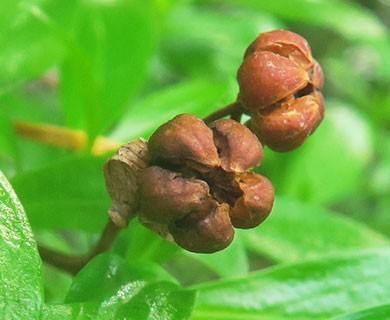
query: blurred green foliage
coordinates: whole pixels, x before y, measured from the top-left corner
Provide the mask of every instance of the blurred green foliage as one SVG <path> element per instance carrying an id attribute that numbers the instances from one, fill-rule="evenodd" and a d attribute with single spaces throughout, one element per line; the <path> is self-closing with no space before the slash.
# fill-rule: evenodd
<path id="1" fill-rule="evenodd" d="M 134 221 L 120 236 L 111 251 L 94 259 L 74 279 L 51 267 L 42 268 L 31 231 L 22 207 L 5 178 L 0 178 L 0 319 L 278 319 L 388 319 L 390 298 L 390 216 L 390 5 L 388 1 L 298 0 L 283 1 L 233 0 L 4 0 L 0 5 L 0 169 L 8 179 L 24 207 L 36 239 L 65 252 L 79 252 L 88 249 L 104 225 L 110 202 L 106 193 L 101 168 L 107 156 L 97 157 L 91 152 L 94 141 L 100 134 L 122 143 L 141 136 L 148 138 L 157 126 L 179 113 L 193 113 L 202 117 L 233 101 L 238 91 L 235 77 L 246 46 L 261 32 L 282 28 L 296 32 L 308 39 L 315 57 L 324 68 L 327 117 L 314 135 L 298 150 L 285 154 L 265 150 L 265 161 L 258 171 L 272 180 L 276 190 L 276 203 L 270 218 L 258 228 L 237 232 L 235 242 L 224 251 L 211 255 L 191 254 L 164 240 Z M 84 131 L 88 137 L 87 147 L 81 151 L 69 151 L 24 139 L 15 129 L 15 121 L 55 125 Z"/>

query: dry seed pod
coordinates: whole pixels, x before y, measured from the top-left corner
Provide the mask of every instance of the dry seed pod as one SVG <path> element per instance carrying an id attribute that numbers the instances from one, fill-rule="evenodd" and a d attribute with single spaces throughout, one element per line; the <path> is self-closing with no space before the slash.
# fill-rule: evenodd
<path id="1" fill-rule="evenodd" d="M 211 168 L 219 165 L 218 153 L 213 141 L 213 133 L 202 120 L 195 116 L 187 114 L 182 114 L 177 116 L 160 127 L 155 132 L 149 140 L 149 146 L 151 161 L 153 163 L 166 162 L 175 165 L 185 165 L 191 163 L 199 169 L 208 171 Z"/>
<path id="2" fill-rule="evenodd" d="M 164 223 L 169 224 L 180 219 L 194 211 L 201 212 L 207 212 L 211 198 L 209 191 L 209 187 L 206 182 L 198 179 L 190 179 L 182 178 L 181 174 L 167 170 L 157 166 L 151 166 L 140 173 L 139 178 L 139 191 L 140 197 L 139 201 L 142 211 L 140 214 L 140 220 L 144 221 L 153 221 L 157 223 Z"/>
<path id="3" fill-rule="evenodd" d="M 191 215 L 177 222 L 169 228 L 170 232 L 174 238 L 175 242 L 183 248 L 190 251 L 200 253 L 210 253 L 222 250 L 228 246 L 232 241 L 234 237 L 234 230 L 229 217 L 229 206 L 226 204 L 217 205 L 215 201 L 213 206 L 209 209 L 209 214 L 199 220 L 197 213 L 194 214 L 196 218 L 191 217 Z"/>
<path id="4" fill-rule="evenodd" d="M 244 107 L 250 111 L 262 109 L 302 89 L 308 84 L 309 78 L 307 72 L 294 62 L 284 57 L 268 52 L 257 52 L 247 57 L 238 70 L 237 78 L 240 86 L 239 100 Z"/>
<path id="5" fill-rule="evenodd" d="M 137 178 L 139 173 L 148 166 L 148 153 L 147 142 L 143 139 L 138 139 L 127 144 L 121 147 L 114 156 L 113 156 L 104 164 L 103 171 L 107 190 L 112 200 L 112 207 L 109 211 L 109 214 L 112 220 L 118 227 L 123 228 L 127 226 L 130 219 L 135 216 L 138 208 L 138 189 Z"/>
<path id="6" fill-rule="evenodd" d="M 221 165 L 222 169 L 228 172 L 245 172 L 256 166 L 260 165 L 263 158 L 263 148 L 257 137 L 247 128 L 234 120 L 224 119 L 216 121 L 209 126 L 213 130 L 214 136 L 214 141 L 216 146 L 219 151 L 219 155 L 221 160 Z"/>
<path id="7" fill-rule="evenodd" d="M 153 166 L 143 170 L 139 176 L 139 201 L 140 207 L 139 222 L 168 240 L 172 240 L 185 249 L 195 252 L 210 253 L 224 249 L 234 238 L 234 228 L 230 216 L 232 212 L 238 227 L 247 228 L 258 225 L 268 214 L 272 206 L 273 189 L 268 180 L 255 174 L 246 172 L 259 164 L 263 156 L 263 149 L 258 139 L 248 128 L 233 120 L 216 120 L 209 129 L 200 118 L 189 115 L 180 115 L 160 127 L 151 137 L 149 145 Z M 260 194 L 264 190 L 264 195 Z"/>
<path id="8" fill-rule="evenodd" d="M 260 51 L 268 51 L 290 59 L 305 69 L 310 68 L 313 64 L 313 60 L 310 47 L 305 39 L 297 34 L 286 30 L 277 30 L 265 33 L 264 33 L 252 42 L 246 51 L 244 56 L 245 58 L 255 52 Z"/>
<path id="9" fill-rule="evenodd" d="M 314 131 L 322 120 L 324 115 L 324 106 L 322 94 L 317 92 L 296 99 L 293 97 L 289 100 L 282 103 L 270 112 L 257 112 L 252 114 L 252 118 L 249 123 L 249 127 L 259 138 L 263 142 L 275 151 L 284 152 L 292 150 L 301 145 Z"/>
<path id="10" fill-rule="evenodd" d="M 252 172 L 249 172 L 237 177 L 236 180 L 244 195 L 238 199 L 235 204 L 230 213 L 230 217 L 234 227 L 247 229 L 248 228 L 253 228 L 257 226 L 266 219 L 272 210 L 274 199 L 274 189 L 270 181 L 264 177 Z"/>
<path id="11" fill-rule="evenodd" d="M 323 85 L 323 72 L 318 62 L 312 57 L 310 48 L 306 40 L 297 34 L 284 30 L 277 30 L 260 34 L 258 38 L 250 45 L 246 51 L 243 62 L 238 71 L 237 77 L 240 87 L 238 100 L 251 116 L 249 126 L 258 137 L 263 144 L 267 145 L 273 150 L 283 152 L 292 150 L 300 146 L 318 126 L 324 117 L 324 100 L 319 90 Z"/>

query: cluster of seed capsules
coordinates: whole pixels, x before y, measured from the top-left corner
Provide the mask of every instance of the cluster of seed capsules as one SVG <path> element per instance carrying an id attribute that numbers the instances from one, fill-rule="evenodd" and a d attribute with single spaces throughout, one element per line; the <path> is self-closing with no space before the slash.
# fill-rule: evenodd
<path id="1" fill-rule="evenodd" d="M 113 200 L 110 216 L 118 226 L 126 226 L 130 218 L 138 215 L 140 223 L 167 239 L 192 252 L 211 253 L 224 249 L 233 241 L 235 228 L 254 228 L 264 221 L 272 210 L 274 199 L 274 189 L 270 180 L 250 170 L 260 165 L 263 158 L 263 144 L 276 151 L 284 152 L 298 148 L 314 131 L 324 117 L 324 102 L 320 89 L 323 84 L 323 75 L 320 65 L 313 59 L 309 45 L 300 35 L 284 30 L 277 30 L 261 34 L 247 49 L 237 75 L 240 89 L 236 103 L 237 107 L 251 117 L 245 125 L 230 119 L 219 119 L 208 125 L 201 119 L 193 115 L 181 114 L 159 127 L 147 142 L 141 139 L 124 146 L 104 166 L 107 188 Z"/>

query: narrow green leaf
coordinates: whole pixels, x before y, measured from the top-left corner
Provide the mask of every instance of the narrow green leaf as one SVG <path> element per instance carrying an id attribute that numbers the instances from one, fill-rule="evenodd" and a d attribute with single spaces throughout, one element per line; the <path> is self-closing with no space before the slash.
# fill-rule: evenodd
<path id="1" fill-rule="evenodd" d="M 95 258 L 84 268 L 80 272 L 76 277 L 73 282 L 68 293 L 65 301 L 68 303 L 75 303 L 87 301 L 101 301 L 114 295 L 120 286 L 123 284 L 135 281 L 144 281 L 151 282 L 164 281 L 177 282 L 167 272 L 156 264 L 148 263 L 129 264 L 122 258 L 116 255 L 105 253 Z M 97 284 L 96 279 L 100 279 Z"/>
<path id="2" fill-rule="evenodd" d="M 161 125 L 178 114 L 185 113 L 190 113 L 204 116 L 221 106 L 230 101 L 225 101 L 226 95 L 231 96 L 231 89 L 225 82 L 213 82 L 210 80 L 195 80 L 173 85 L 158 91 L 152 93 L 133 105 L 110 134 L 111 139 L 122 141 L 127 141 L 141 136 L 147 138 Z"/>
<path id="3" fill-rule="evenodd" d="M 2 173 L 0 171 L 0 282 L 0 319 L 34 319 L 39 320 L 43 302 L 42 268 L 36 245 L 27 219 L 22 206 L 12 188 Z"/>
<path id="4" fill-rule="evenodd" d="M 384 304 L 386 305 L 382 305 L 371 308 L 356 312 L 344 315 L 334 318 L 332 319 L 335 320 L 389 320 L 390 318 L 390 304 Z"/>
<path id="5" fill-rule="evenodd" d="M 73 156 L 61 160 L 41 169 L 16 175 L 12 181 L 14 187 L 24 204 L 31 223 L 34 228 L 75 229 L 80 229 L 86 231 L 100 232 L 107 219 L 107 211 L 111 205 L 110 200 L 106 191 L 102 170 L 104 159 L 85 156 Z"/>
<path id="6" fill-rule="evenodd" d="M 226 320 L 243 319 L 322 319 L 353 311 L 359 308 L 366 308 L 380 304 L 388 303 L 390 294 L 390 250 L 383 250 L 341 254 L 295 264 L 277 267 L 270 270 L 255 273 L 247 277 L 235 280 L 219 281 L 214 283 L 201 285 L 196 287 L 199 291 L 199 295 L 194 312 L 193 319 L 222 319 Z"/>
<path id="7" fill-rule="evenodd" d="M 153 29 L 154 25 L 149 6 L 139 6 L 133 1 L 118 1 L 111 3 L 85 1 L 78 14 L 75 26 L 75 39 L 70 48 L 68 57 L 61 69 L 62 87 L 62 94 L 68 125 L 75 127 L 80 127 L 86 129 L 92 142 L 97 135 L 109 127 L 123 111 L 126 105 L 136 92 L 145 78 L 148 63 L 154 50 L 155 40 Z"/>
<path id="8" fill-rule="evenodd" d="M 217 273 L 220 276 L 226 278 L 233 277 L 242 276 L 247 274 L 249 270 L 249 264 L 247 255 L 239 234 L 236 234 L 233 242 L 225 249 L 221 251 L 211 254 L 197 254 L 186 251 L 186 254 L 192 258 L 199 261 L 210 269 Z"/>
<path id="9" fill-rule="evenodd" d="M 388 239 L 354 220 L 319 207 L 311 205 L 306 205 L 296 201 L 277 197 L 275 203 L 272 213 L 264 223 L 260 227 L 250 230 L 245 230 L 240 234 L 245 241 L 247 247 L 251 250 L 260 254 L 264 254 L 274 260 L 281 262 L 289 262 L 298 261 L 305 258 L 319 256 L 343 250 L 382 247 L 388 247 L 390 243 Z"/>
<path id="10" fill-rule="evenodd" d="M 130 225 L 126 235 L 128 245 L 125 259 L 131 262 L 146 261 L 158 263 L 160 264 L 168 260 L 182 249 L 180 247 L 162 238 L 154 232 L 139 224 L 137 220 L 133 220 Z M 145 246 L 141 244 L 148 244 Z"/>
<path id="11" fill-rule="evenodd" d="M 327 117 L 318 129 L 301 148 L 294 152 L 294 157 L 286 168 L 285 181 L 281 194 L 308 202 L 323 204 L 330 204 L 352 195 L 368 182 L 364 180 L 365 174 L 373 155 L 373 145 L 371 129 L 364 117 L 352 108 L 340 102 L 327 101 Z"/>

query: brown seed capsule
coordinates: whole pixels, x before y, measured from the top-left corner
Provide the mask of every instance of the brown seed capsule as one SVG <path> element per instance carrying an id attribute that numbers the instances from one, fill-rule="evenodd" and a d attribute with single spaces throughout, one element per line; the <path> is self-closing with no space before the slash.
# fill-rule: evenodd
<path id="1" fill-rule="evenodd" d="M 222 250 L 228 246 L 232 241 L 234 237 L 234 230 L 229 217 L 229 206 L 225 204 L 218 205 L 215 201 L 214 204 L 211 208 L 208 215 L 198 220 L 198 214 L 196 213 L 176 222 L 169 229 L 176 243 L 185 249 L 193 252 L 202 253 L 210 253 Z"/>
<path id="2" fill-rule="evenodd" d="M 324 82 L 324 78 L 322 69 L 320 65 L 317 61 L 315 61 L 313 67 L 310 72 L 310 82 L 312 83 L 313 87 L 319 89 L 323 87 Z"/>
<path id="3" fill-rule="evenodd" d="M 149 141 L 149 150 L 152 163 L 166 162 L 175 165 L 191 165 L 206 171 L 214 167 L 219 165 L 218 153 L 213 141 L 213 133 L 202 120 L 195 116 L 187 114 L 183 114 L 177 116 L 157 129 Z"/>
<path id="4" fill-rule="evenodd" d="M 259 165 L 263 158 L 263 148 L 257 137 L 247 128 L 234 120 L 222 119 L 214 122 L 210 126 L 214 134 L 214 141 L 219 153 L 222 169 L 229 172 L 245 172 Z"/>
<path id="5" fill-rule="evenodd" d="M 285 30 L 276 30 L 261 34 L 248 48 L 245 53 L 244 58 L 257 51 L 268 51 L 290 59 L 305 69 L 310 68 L 313 64 L 313 60 L 310 47 L 306 40 L 298 34 Z"/>
<path id="6" fill-rule="evenodd" d="M 232 211 L 239 227 L 247 228 L 259 224 L 269 212 L 272 202 L 266 205 L 265 200 L 268 196 L 269 190 L 263 187 L 265 183 L 259 176 L 246 172 L 261 162 L 263 155 L 263 149 L 257 137 L 247 128 L 236 121 L 223 119 L 214 122 L 210 129 L 196 116 L 182 115 L 173 119 L 158 129 L 149 142 L 149 147 L 153 165 L 143 170 L 139 176 L 139 202 L 140 206 L 139 221 L 144 225 L 163 237 L 174 241 L 183 248 L 195 252 L 209 253 L 224 249 L 233 240 L 234 230 L 230 215 Z M 261 202 L 255 202 L 261 190 L 265 190 L 266 195 Z"/>
<path id="7" fill-rule="evenodd" d="M 312 94 L 297 98 L 292 97 L 278 106 L 268 112 L 264 112 L 260 111 L 252 114 L 252 118 L 249 123 L 250 127 L 259 138 L 263 142 L 275 151 L 284 152 L 293 150 L 302 144 L 314 131 L 322 120 L 324 115 L 324 108 L 322 95 L 318 92 L 313 92 Z"/>
<path id="8" fill-rule="evenodd" d="M 324 117 L 324 103 L 322 95 L 318 91 L 323 85 L 323 72 L 318 62 L 312 57 L 310 47 L 304 38 L 291 32 L 283 30 L 277 30 L 261 34 L 246 50 L 243 63 L 238 71 L 237 77 L 240 87 L 238 101 L 247 111 L 252 118 L 248 123 L 250 128 L 259 138 L 261 142 L 276 151 L 290 151 L 300 146 L 317 127 Z"/>
<path id="9" fill-rule="evenodd" d="M 230 213 L 231 220 L 234 226 L 234 227 L 247 229 L 248 228 L 254 228 L 266 219 L 270 213 L 274 202 L 274 189 L 270 181 L 264 177 L 252 172 L 246 172 L 235 179 L 243 193 L 243 194 L 236 202 Z"/>
<path id="10" fill-rule="evenodd" d="M 177 220 L 194 211 L 201 213 L 207 211 L 211 197 L 209 193 L 209 188 L 206 182 L 198 179 L 188 179 L 182 178 L 180 174 L 156 166 L 152 166 L 143 170 L 139 176 L 139 190 L 140 197 L 139 201 L 142 211 L 140 214 L 140 220 L 145 221 L 153 221 L 157 223 L 170 223 Z"/>
<path id="11" fill-rule="evenodd" d="M 246 58 L 239 69 L 237 77 L 240 87 L 239 100 L 244 107 L 251 111 L 257 109 L 262 109 L 284 98 L 305 87 L 309 80 L 307 72 L 301 68 L 295 62 L 276 54 L 269 52 L 256 52 Z"/>
<path id="12" fill-rule="evenodd" d="M 130 219 L 136 215 L 138 208 L 138 198 L 137 200 L 138 190 L 137 177 L 142 170 L 148 166 L 148 153 L 147 142 L 142 139 L 138 139 L 127 144 L 121 147 L 114 156 L 109 159 L 105 164 L 103 169 L 107 190 L 112 200 L 112 207 L 109 211 L 109 214 L 113 222 L 119 227 L 123 228 L 127 226 Z"/>

